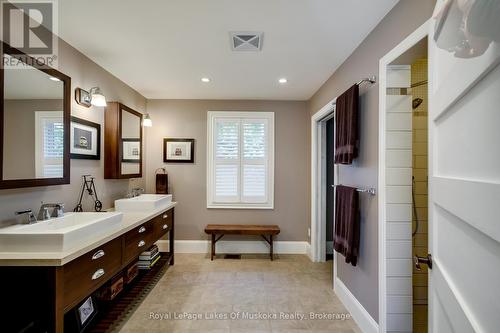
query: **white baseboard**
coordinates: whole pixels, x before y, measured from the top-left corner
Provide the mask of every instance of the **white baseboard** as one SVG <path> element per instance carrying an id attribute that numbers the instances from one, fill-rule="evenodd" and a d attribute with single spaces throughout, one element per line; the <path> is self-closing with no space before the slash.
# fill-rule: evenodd
<path id="1" fill-rule="evenodd" d="M 263 241 L 221 241 L 216 242 L 216 253 L 269 253 L 269 245 Z M 206 240 L 176 240 L 174 244 L 176 254 L 177 253 L 210 253 L 210 241 Z M 308 242 L 302 241 L 274 241 L 274 253 L 281 254 L 308 254 L 310 251 L 310 246 Z M 160 240 L 156 243 L 161 251 L 166 251 L 169 246 L 169 240 Z"/>
<path id="2" fill-rule="evenodd" d="M 362 332 L 367 333 L 377 333 L 379 329 L 378 324 L 349 290 L 340 279 L 336 278 L 334 283 L 335 288 L 334 290 L 337 295 L 346 308 L 350 313 Z"/>
<path id="3" fill-rule="evenodd" d="M 308 241 L 306 244 L 306 254 L 311 261 L 314 261 L 312 257 L 311 245 Z"/>

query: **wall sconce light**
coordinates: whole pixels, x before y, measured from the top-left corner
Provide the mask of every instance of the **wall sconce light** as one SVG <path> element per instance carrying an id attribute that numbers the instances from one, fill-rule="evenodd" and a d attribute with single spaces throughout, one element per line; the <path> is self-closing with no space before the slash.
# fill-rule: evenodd
<path id="1" fill-rule="evenodd" d="M 95 106 L 105 107 L 107 105 L 105 96 L 104 95 L 101 91 L 99 87 L 94 87 L 90 89 L 91 100 L 91 104 Z"/>
<path id="2" fill-rule="evenodd" d="M 78 104 L 86 107 L 90 107 L 92 105 L 101 107 L 105 107 L 107 105 L 105 96 L 102 92 L 99 87 L 93 87 L 88 91 L 84 90 L 80 88 L 75 88 L 75 99 Z"/>
<path id="3" fill-rule="evenodd" d="M 143 126 L 146 127 L 152 127 L 152 121 L 150 117 L 149 113 L 146 113 L 143 117 Z"/>

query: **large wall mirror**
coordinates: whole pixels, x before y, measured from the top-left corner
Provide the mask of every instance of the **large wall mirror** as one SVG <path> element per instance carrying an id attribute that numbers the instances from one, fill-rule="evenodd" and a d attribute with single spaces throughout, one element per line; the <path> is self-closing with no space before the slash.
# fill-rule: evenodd
<path id="1" fill-rule="evenodd" d="M 69 77 L 52 68 L 39 68 L 29 65 L 27 60 L 32 59 L 4 43 L 2 53 L 2 65 L 0 70 L 1 94 L 0 121 L 0 188 L 11 188 L 65 184 L 69 184 L 70 174 L 69 135 L 70 113 L 70 89 L 71 83 Z"/>

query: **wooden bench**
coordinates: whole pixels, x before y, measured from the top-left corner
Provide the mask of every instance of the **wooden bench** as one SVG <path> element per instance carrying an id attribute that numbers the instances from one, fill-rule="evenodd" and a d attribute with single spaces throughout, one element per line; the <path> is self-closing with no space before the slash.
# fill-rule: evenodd
<path id="1" fill-rule="evenodd" d="M 205 229 L 206 233 L 211 235 L 211 260 L 213 260 L 215 255 L 215 246 L 218 241 L 226 234 L 239 235 L 261 235 L 264 239 L 270 246 L 270 259 L 273 260 L 273 236 L 274 236 L 280 233 L 280 228 L 276 225 L 254 225 L 232 224 L 208 224 Z"/>

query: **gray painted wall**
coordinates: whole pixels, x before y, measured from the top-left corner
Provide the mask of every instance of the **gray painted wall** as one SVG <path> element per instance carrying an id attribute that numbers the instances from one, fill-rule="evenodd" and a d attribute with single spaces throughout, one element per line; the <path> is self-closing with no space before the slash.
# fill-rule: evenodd
<path id="1" fill-rule="evenodd" d="M 429 18 L 430 18 L 435 4 L 435 0 L 401 0 L 387 15 L 343 64 L 325 83 L 314 95 L 308 103 L 308 109 L 311 115 L 315 113 L 333 98 L 339 95 L 356 82 L 362 78 L 373 75 L 379 75 L 379 60 Z M 361 234 L 359 263 L 357 267 L 353 267 L 344 263 L 341 256 L 338 265 L 338 275 L 341 280 L 376 321 L 378 320 L 378 198 L 361 195 Z M 361 89 L 361 109 L 360 113 L 361 125 L 361 135 L 360 156 L 352 166 L 340 166 L 339 179 L 342 184 L 364 187 L 377 187 L 378 173 L 378 84 L 375 85 L 364 85 Z"/>
<path id="2" fill-rule="evenodd" d="M 204 229 L 207 223 L 279 224 L 282 230 L 276 239 L 290 241 L 306 241 L 308 224 L 308 184 L 310 180 L 308 172 L 309 152 L 307 137 L 309 122 L 309 116 L 305 102 L 264 101 L 214 100 L 148 100 L 147 109 L 153 121 L 153 127 L 146 128 L 145 134 L 148 148 L 146 164 L 147 180 L 147 192 L 155 192 L 154 175 L 157 168 L 166 167 L 169 177 L 170 190 L 179 204 L 176 208 L 176 239 L 187 240 L 207 239 Z M 271 210 L 206 209 L 207 114 L 208 110 L 217 111 L 266 111 L 275 112 L 275 208 Z M 195 138 L 195 164 L 163 164 L 163 137 Z"/>

